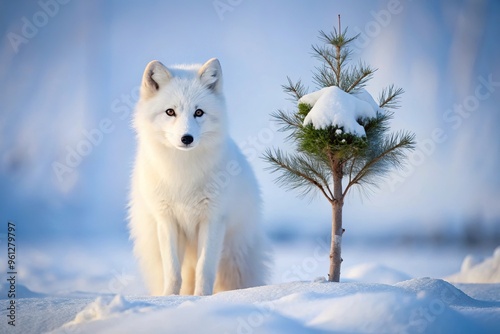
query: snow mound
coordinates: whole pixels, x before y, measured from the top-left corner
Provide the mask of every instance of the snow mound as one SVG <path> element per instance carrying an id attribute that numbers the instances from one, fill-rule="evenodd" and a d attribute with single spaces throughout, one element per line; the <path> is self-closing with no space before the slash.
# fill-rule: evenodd
<path id="1" fill-rule="evenodd" d="M 415 293 L 418 299 L 431 298 L 438 298 L 450 305 L 472 305 L 476 301 L 451 284 L 441 279 L 434 279 L 426 277 L 426 278 L 419 278 L 406 281 L 395 284 L 395 286 L 400 287 L 408 291 Z"/>
<path id="2" fill-rule="evenodd" d="M 114 296 L 100 296 L 95 301 L 88 305 L 76 315 L 74 319 L 64 326 L 73 326 L 79 324 L 97 320 L 101 320 L 116 317 L 124 314 L 145 312 L 153 308 L 153 305 L 141 302 L 134 302 L 132 303 L 128 301 L 121 295 Z"/>
<path id="3" fill-rule="evenodd" d="M 443 303 L 435 315 L 428 311 L 431 316 L 427 319 L 425 310 L 429 310 L 432 300 L 420 300 L 413 295 L 407 294 L 402 291 L 396 292 L 385 292 L 356 294 L 331 300 L 320 309 L 315 309 L 320 313 L 308 324 L 325 330 L 346 333 L 454 333 L 471 333 L 478 328 L 469 320 Z"/>
<path id="4" fill-rule="evenodd" d="M 343 277 L 353 281 L 359 282 L 370 283 L 393 284 L 411 279 L 409 275 L 394 269 L 385 266 L 380 264 L 372 263 L 366 263 L 351 267 L 346 269 L 343 273 Z"/>
<path id="5" fill-rule="evenodd" d="M 151 297 L 151 301 L 156 307 L 136 301 L 129 301 L 120 296 L 96 300 L 77 315 L 70 329 L 76 333 L 249 333 L 323 333 L 327 332 L 354 333 L 481 333 L 494 332 L 500 318 L 499 312 L 500 302 L 482 302 L 469 297 L 452 285 L 441 280 L 424 278 L 410 280 L 393 285 L 366 283 L 296 282 L 224 292 L 212 296 L 189 299 L 185 296 Z M 69 325 L 65 325 L 54 332 L 65 333 Z M 176 299 L 179 303 L 162 302 Z"/>
<path id="6" fill-rule="evenodd" d="M 335 126 L 342 127 L 344 131 L 361 137 L 367 135 L 362 125 L 358 123 L 358 119 L 371 118 L 376 117 L 377 113 L 380 109 L 369 93 L 363 89 L 355 94 L 350 94 L 335 86 L 331 86 L 309 94 L 305 95 L 299 100 L 299 104 L 302 103 L 312 106 L 311 110 L 305 118 L 303 124 L 306 125 L 311 124 L 317 129 L 323 129 L 329 126 Z"/>
<path id="7" fill-rule="evenodd" d="M 495 249 L 495 250 L 492 256 L 482 260 L 470 255 L 466 256 L 462 264 L 460 272 L 447 277 L 445 279 L 450 282 L 459 283 L 500 283 L 500 246 Z"/>

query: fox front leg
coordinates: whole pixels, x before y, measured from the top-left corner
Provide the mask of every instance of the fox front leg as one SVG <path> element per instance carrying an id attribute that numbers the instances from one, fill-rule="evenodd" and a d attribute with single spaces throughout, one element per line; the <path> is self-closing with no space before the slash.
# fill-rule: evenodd
<path id="1" fill-rule="evenodd" d="M 196 274 L 194 295 L 210 295 L 213 293 L 213 289 L 221 255 L 224 238 L 225 229 L 223 225 L 220 221 L 210 221 L 200 224 L 198 239 L 198 259 L 196 267 Z"/>
<path id="2" fill-rule="evenodd" d="M 183 253 L 183 239 L 180 235 L 178 226 L 174 223 L 169 221 L 158 223 L 158 234 L 160 251 L 162 262 L 164 287 L 163 288 L 163 295 L 179 294 L 182 283 L 181 268 Z"/>

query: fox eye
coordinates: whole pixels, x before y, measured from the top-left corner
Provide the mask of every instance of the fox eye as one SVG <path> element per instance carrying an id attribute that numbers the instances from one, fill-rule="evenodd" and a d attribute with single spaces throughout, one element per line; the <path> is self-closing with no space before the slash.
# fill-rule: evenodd
<path id="1" fill-rule="evenodd" d="M 200 109 L 197 109 L 194 114 L 194 117 L 200 117 L 204 115 L 204 111 Z"/>
<path id="2" fill-rule="evenodd" d="M 176 114 L 174 110 L 170 108 L 165 111 L 165 112 L 168 116 L 173 117 L 171 116 L 176 116 Z"/>

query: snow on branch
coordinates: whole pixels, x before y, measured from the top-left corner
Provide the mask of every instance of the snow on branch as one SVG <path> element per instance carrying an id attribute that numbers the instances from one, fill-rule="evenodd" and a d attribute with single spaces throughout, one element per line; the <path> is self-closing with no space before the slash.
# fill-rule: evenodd
<path id="1" fill-rule="evenodd" d="M 299 104 L 303 103 L 312 106 L 311 110 L 305 118 L 303 124 L 306 125 L 311 124 L 317 129 L 324 129 L 330 126 L 342 127 L 345 132 L 361 137 L 366 136 L 365 128 L 357 121 L 363 119 L 374 118 L 382 111 L 369 93 L 364 89 L 359 89 L 355 94 L 350 94 L 335 86 L 330 86 L 303 96 L 299 100 Z"/>

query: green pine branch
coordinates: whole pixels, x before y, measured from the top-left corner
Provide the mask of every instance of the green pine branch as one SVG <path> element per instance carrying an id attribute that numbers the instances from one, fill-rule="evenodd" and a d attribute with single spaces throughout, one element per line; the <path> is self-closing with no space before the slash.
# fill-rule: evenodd
<path id="1" fill-rule="evenodd" d="M 403 168 L 407 152 L 412 151 L 415 147 L 415 135 L 409 132 L 401 131 L 390 135 L 383 139 L 378 145 L 367 150 L 367 155 L 359 160 L 353 160 L 349 175 L 349 182 L 344 191 L 344 196 L 353 185 L 360 185 L 377 186 L 377 181 L 381 178 L 386 177 L 392 168 L 398 169 Z"/>
<path id="2" fill-rule="evenodd" d="M 308 195 L 317 188 L 329 201 L 333 201 L 333 195 L 329 185 L 330 181 L 329 170 L 319 161 L 307 155 L 298 153 L 296 154 L 288 154 L 283 152 L 279 149 L 273 150 L 267 149 L 264 155 L 264 159 L 271 165 L 267 169 L 273 173 L 278 172 L 282 173 L 276 179 L 277 184 L 288 190 L 299 190 L 302 198 Z"/>
<path id="3" fill-rule="evenodd" d="M 379 97 L 379 106 L 382 108 L 391 109 L 395 109 L 399 108 L 399 104 L 400 98 L 404 91 L 402 88 L 398 88 L 393 85 L 391 85 L 383 90 Z"/>
<path id="4" fill-rule="evenodd" d="M 302 122 L 300 118 L 297 114 L 294 114 L 286 112 L 282 110 L 278 110 L 277 112 L 271 114 L 271 117 L 275 119 L 276 122 L 281 125 L 281 128 L 278 130 L 283 132 L 291 130 L 294 131 L 298 128 L 302 126 Z"/>
<path id="5" fill-rule="evenodd" d="M 322 67 L 315 67 L 316 71 L 313 75 L 313 80 L 318 87 L 324 87 L 337 86 L 339 85 L 338 78 L 334 71 L 330 70 L 330 69 L 323 65 Z"/>
<path id="6" fill-rule="evenodd" d="M 291 96 L 292 100 L 297 101 L 303 96 L 305 95 L 307 90 L 306 89 L 303 85 L 300 80 L 295 83 L 293 83 L 291 79 L 287 77 L 288 84 L 286 85 L 282 85 L 284 92 Z"/>
<path id="7" fill-rule="evenodd" d="M 345 84 L 340 87 L 345 91 L 348 92 L 359 90 L 365 87 L 367 82 L 372 78 L 374 73 L 377 70 L 372 68 L 368 65 L 360 62 L 359 65 L 353 68 L 343 76 L 347 79 L 345 79 Z"/>

